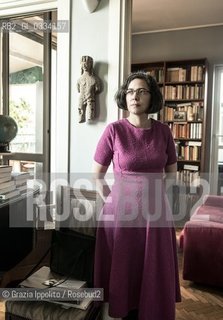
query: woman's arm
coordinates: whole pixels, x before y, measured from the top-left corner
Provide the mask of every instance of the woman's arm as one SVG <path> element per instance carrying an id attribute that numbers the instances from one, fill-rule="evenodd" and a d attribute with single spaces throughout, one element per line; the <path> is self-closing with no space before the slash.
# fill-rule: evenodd
<path id="1" fill-rule="evenodd" d="M 176 183 L 176 179 L 177 165 L 177 161 L 176 163 L 169 165 L 165 167 L 165 181 L 166 189 L 167 189 Z"/>
<path id="2" fill-rule="evenodd" d="M 95 161 L 93 161 L 93 170 L 94 178 L 97 178 L 102 176 L 104 177 L 107 171 L 108 167 L 109 166 L 104 166 Z"/>
<path id="3" fill-rule="evenodd" d="M 110 192 L 110 189 L 107 184 L 104 178 L 106 173 L 108 169 L 108 166 L 104 166 L 94 161 L 93 164 L 93 179 L 95 187 L 98 192 L 104 201 L 106 201 L 105 200 Z"/>
<path id="4" fill-rule="evenodd" d="M 177 170 L 177 162 L 173 163 L 175 164 L 168 165 L 165 167 L 165 171 L 168 175 L 168 173 L 172 174 L 176 174 Z"/>

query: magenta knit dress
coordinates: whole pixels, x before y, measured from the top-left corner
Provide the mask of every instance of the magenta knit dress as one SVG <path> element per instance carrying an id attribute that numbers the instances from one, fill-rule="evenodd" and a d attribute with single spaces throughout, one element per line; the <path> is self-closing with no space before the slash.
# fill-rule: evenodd
<path id="1" fill-rule="evenodd" d="M 139 309 L 139 320 L 175 320 L 175 302 L 180 300 L 180 295 L 176 249 L 176 241 L 171 212 L 165 191 L 163 180 L 163 173 L 165 166 L 170 165 L 176 162 L 176 152 L 171 132 L 168 126 L 158 121 L 153 120 L 151 129 L 135 128 L 127 119 L 122 119 L 107 126 L 98 144 L 94 158 L 100 165 L 107 166 L 113 161 L 114 181 L 111 192 L 102 210 L 98 226 L 96 244 L 94 286 L 104 288 L 104 301 L 109 303 L 109 315 L 116 318 L 126 316 L 130 310 Z"/>

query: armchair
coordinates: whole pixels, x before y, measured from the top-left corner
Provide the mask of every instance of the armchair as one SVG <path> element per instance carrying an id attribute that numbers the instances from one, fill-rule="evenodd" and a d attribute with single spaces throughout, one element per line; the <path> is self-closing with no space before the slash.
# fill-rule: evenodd
<path id="1" fill-rule="evenodd" d="M 223 266 L 223 196 L 213 196 L 208 195 L 204 197 L 203 204 L 196 209 L 190 220 L 185 225 L 183 233 L 183 279 L 192 281 L 203 284 L 218 286 L 223 286 L 223 272 L 222 274 Z"/>

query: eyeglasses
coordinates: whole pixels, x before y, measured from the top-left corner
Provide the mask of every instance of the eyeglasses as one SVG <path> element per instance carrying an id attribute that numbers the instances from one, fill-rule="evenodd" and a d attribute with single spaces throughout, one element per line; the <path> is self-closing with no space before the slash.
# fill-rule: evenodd
<path id="1" fill-rule="evenodd" d="M 150 93 L 150 91 L 146 89 L 142 88 L 139 88 L 135 90 L 133 89 L 127 89 L 125 92 L 125 94 L 129 96 L 133 96 L 135 92 L 137 96 L 143 96 L 149 93 Z"/>

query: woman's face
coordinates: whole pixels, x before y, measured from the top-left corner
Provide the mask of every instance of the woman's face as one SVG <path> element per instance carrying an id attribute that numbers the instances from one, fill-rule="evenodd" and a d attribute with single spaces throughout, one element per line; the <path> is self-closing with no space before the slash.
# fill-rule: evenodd
<path id="1" fill-rule="evenodd" d="M 128 111 L 133 114 L 138 115 L 146 113 L 150 104 L 151 98 L 151 94 L 150 94 L 148 86 L 145 80 L 136 78 L 137 79 L 132 80 L 129 85 L 127 90 L 126 91 L 126 100 Z"/>

